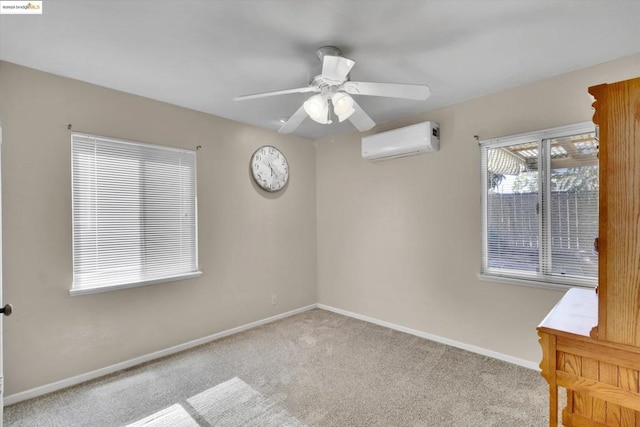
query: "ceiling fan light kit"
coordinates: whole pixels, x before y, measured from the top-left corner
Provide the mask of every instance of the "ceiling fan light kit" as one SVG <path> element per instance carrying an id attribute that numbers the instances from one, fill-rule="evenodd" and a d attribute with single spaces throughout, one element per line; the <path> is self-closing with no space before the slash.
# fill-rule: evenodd
<path id="1" fill-rule="evenodd" d="M 350 95 L 378 96 L 418 100 L 425 100 L 431 94 L 427 85 L 362 82 L 351 82 L 349 74 L 355 64 L 353 60 L 342 57 L 339 49 L 328 45 L 317 50 L 316 54 L 322 65 L 322 70 L 320 75 L 314 77 L 309 85 L 305 87 L 236 97 L 234 100 L 245 100 L 285 94 L 315 92 L 281 127 L 278 132 L 283 133 L 291 133 L 308 117 L 321 124 L 331 124 L 331 110 L 341 123 L 347 119 L 360 131 L 370 130 L 376 124 Z"/>

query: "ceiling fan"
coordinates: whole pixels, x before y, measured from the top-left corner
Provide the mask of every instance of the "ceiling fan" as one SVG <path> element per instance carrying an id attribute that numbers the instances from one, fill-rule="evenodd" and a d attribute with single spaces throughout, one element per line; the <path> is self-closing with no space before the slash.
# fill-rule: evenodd
<path id="1" fill-rule="evenodd" d="M 322 124 L 331 124 L 333 116 L 337 116 L 339 123 L 347 119 L 360 131 L 370 130 L 376 124 L 371 118 L 355 101 L 351 95 L 377 96 L 418 100 L 426 100 L 430 94 L 430 89 L 427 85 L 362 82 L 350 81 L 349 74 L 356 61 L 341 56 L 341 51 L 337 47 L 327 46 L 317 50 L 317 56 L 322 64 L 321 74 L 314 77 L 308 86 L 297 88 L 235 97 L 235 101 L 295 93 L 315 93 L 279 128 L 278 133 L 292 133 L 308 116 L 313 120 Z"/>

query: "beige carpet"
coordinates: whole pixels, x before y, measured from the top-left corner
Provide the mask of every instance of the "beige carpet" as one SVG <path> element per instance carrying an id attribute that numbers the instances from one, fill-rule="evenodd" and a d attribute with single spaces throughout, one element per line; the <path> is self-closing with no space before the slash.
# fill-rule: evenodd
<path id="1" fill-rule="evenodd" d="M 241 380 L 236 377 L 188 399 L 187 404 L 201 417 L 206 421 L 206 425 L 219 426 L 244 426 L 251 425 L 269 427 L 276 427 L 287 426 L 296 427 L 304 425 L 295 418 L 289 415 L 278 403 L 266 398 Z M 127 426 L 130 427 L 198 427 L 198 423 L 191 417 L 186 409 L 180 404 L 175 404 L 168 408 Z"/>
<path id="2" fill-rule="evenodd" d="M 537 372 L 329 312 L 317 309 L 226 338 L 182 353 L 46 396 L 5 407 L 4 426 L 97 426 L 173 427 L 218 426 L 454 426 L 483 427 L 494 426 L 517 427 L 548 425 L 546 384 Z"/>

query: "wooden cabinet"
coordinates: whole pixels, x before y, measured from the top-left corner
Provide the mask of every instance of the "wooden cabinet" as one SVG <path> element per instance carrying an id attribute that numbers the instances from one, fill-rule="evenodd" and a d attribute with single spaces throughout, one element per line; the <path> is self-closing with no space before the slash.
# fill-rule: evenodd
<path id="1" fill-rule="evenodd" d="M 594 123 L 599 126 L 600 191 L 599 196 L 599 279 L 598 292 L 581 289 L 571 289 L 539 326 L 538 331 L 543 352 L 542 375 L 548 381 L 550 389 L 550 426 L 556 426 L 558 422 L 558 386 L 567 388 L 567 401 L 562 413 L 562 424 L 568 426 L 640 426 L 640 120 L 640 78 L 592 87 L 588 90 L 594 97 Z"/>
<path id="2" fill-rule="evenodd" d="M 640 346 L 640 161 L 640 78 L 612 84 L 605 84 L 593 87 L 588 90 L 595 97 L 593 121 L 599 126 L 600 144 L 599 244 L 600 248 L 599 267 L 599 298 L 597 339 L 636 346 Z"/>

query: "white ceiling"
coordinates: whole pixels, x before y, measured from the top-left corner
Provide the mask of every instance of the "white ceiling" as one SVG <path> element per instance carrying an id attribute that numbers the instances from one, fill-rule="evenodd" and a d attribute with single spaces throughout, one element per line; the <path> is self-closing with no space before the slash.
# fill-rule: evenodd
<path id="1" fill-rule="evenodd" d="M 320 64 L 315 55 L 317 47 L 334 45 L 357 63 L 351 73 L 352 80 L 383 82 L 429 84 L 433 95 L 424 102 L 375 97 L 357 97 L 357 101 L 376 122 L 381 123 L 599 63 L 640 52 L 640 1 L 451 0 L 447 1 L 302 1 L 235 0 L 185 1 L 44 0 L 42 15 L 0 15 L 0 59 L 274 130 L 299 107 L 308 94 L 295 94 L 236 102 L 233 96 L 305 86 L 317 72 Z M 308 119 L 294 132 L 301 137 L 316 138 L 355 130 L 349 123 L 321 125 Z"/>

